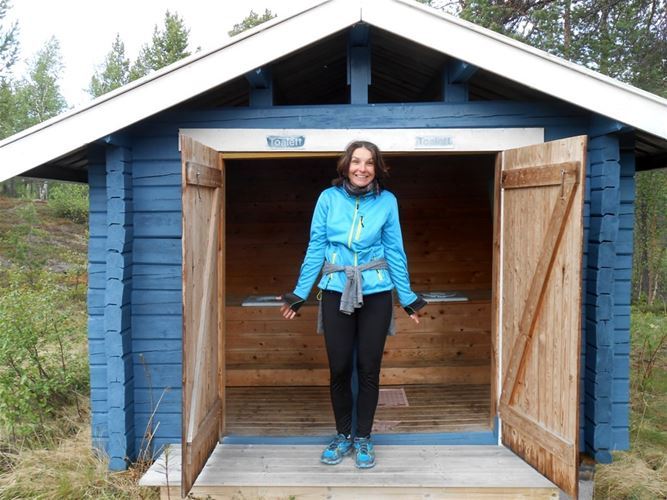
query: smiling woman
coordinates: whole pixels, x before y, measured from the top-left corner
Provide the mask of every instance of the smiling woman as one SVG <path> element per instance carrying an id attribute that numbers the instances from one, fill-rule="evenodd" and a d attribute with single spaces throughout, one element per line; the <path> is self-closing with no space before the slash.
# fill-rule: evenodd
<path id="1" fill-rule="evenodd" d="M 323 277 L 318 285 L 321 296 L 321 321 L 329 364 L 331 401 L 333 405 L 337 435 L 321 454 L 320 462 L 334 466 L 354 450 L 356 467 L 362 469 L 375 467 L 375 453 L 370 437 L 379 396 L 380 370 L 387 335 L 393 333 L 392 308 L 392 290 L 396 288 L 400 302 L 415 323 L 419 323 L 417 311 L 427 303 L 411 290 L 398 215 L 398 206 L 395 196 L 382 187 L 388 171 L 377 145 L 366 141 L 354 141 L 348 145 L 337 164 L 338 178 L 333 181 L 333 186 L 320 194 L 313 217 L 308 247 L 295 290 L 284 295 L 285 303 L 281 309 L 285 319 L 294 319 L 298 310 L 305 301 L 321 269 Z M 354 369 L 358 372 L 359 390 L 355 409 L 351 385 Z"/>
<path id="2" fill-rule="evenodd" d="M 351 184 L 361 188 L 365 187 L 375 179 L 375 165 L 372 153 L 367 148 L 359 147 L 353 154 L 348 171 L 348 178 Z"/>

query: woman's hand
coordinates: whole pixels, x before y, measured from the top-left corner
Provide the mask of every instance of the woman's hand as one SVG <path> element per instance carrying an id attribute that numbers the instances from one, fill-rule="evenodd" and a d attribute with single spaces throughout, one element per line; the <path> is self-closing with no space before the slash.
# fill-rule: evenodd
<path id="1" fill-rule="evenodd" d="M 289 320 L 293 319 L 296 315 L 296 311 L 292 310 L 288 304 L 285 303 L 280 306 L 280 311 L 284 318 Z M 276 299 L 279 300 L 283 300 L 283 296 L 277 296 Z"/>
<path id="2" fill-rule="evenodd" d="M 427 305 L 426 301 L 425 301 L 421 295 L 417 295 L 417 299 L 409 305 L 404 307 L 404 309 L 409 316 L 416 324 L 420 324 L 418 311 Z"/>

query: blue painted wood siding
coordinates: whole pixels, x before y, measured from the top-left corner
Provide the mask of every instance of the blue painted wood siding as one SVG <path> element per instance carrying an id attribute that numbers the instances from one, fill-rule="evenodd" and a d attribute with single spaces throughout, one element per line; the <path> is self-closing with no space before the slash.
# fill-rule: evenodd
<path id="1" fill-rule="evenodd" d="M 585 341 L 584 380 L 584 450 L 604 464 L 611 461 L 611 450 L 628 449 L 630 301 L 631 285 L 634 188 L 634 156 L 630 153 L 621 153 L 619 134 L 608 134 L 592 137 L 589 142 L 589 203 L 590 221 L 585 241 L 588 245 L 584 307 L 584 337 Z"/>
<path id="2" fill-rule="evenodd" d="M 91 397 L 91 419 L 93 446 L 106 451 L 108 439 L 107 412 L 107 385 L 104 316 L 104 304 L 106 284 L 106 181 L 105 162 L 102 160 L 88 165 L 89 201 L 89 237 L 88 260 L 88 291 L 87 296 L 89 357 Z"/>
<path id="3" fill-rule="evenodd" d="M 132 259 L 131 304 L 134 452 L 146 445 L 143 432 L 150 427 L 155 433 L 151 448 L 157 452 L 163 444 L 180 441 L 181 433 L 181 169 L 177 135 L 179 128 L 338 128 L 357 124 L 366 128 L 392 128 L 545 127 L 545 139 L 549 140 L 587 133 L 591 118 L 580 110 L 561 105 L 489 101 L 451 104 L 446 103 L 275 107 L 263 109 L 240 108 L 162 113 L 130 130 L 132 157 Z M 582 313 L 585 337 L 582 358 L 582 447 L 602 445 L 601 438 L 595 440 L 595 433 L 608 434 L 607 450 L 623 446 L 627 439 L 627 371 L 623 373 L 623 349 L 627 350 L 629 307 L 609 296 L 629 285 L 628 266 L 631 248 L 632 215 L 623 212 L 632 208 L 632 177 L 634 169 L 626 157 L 600 160 L 607 155 L 596 151 L 613 149 L 606 139 L 594 139 L 589 146 L 589 166 L 584 221 L 584 309 Z M 614 347 L 610 359 L 605 358 L 611 351 L 604 349 L 606 316 L 612 316 L 612 340 L 623 347 Z M 595 383 L 603 383 L 608 378 L 608 394 L 612 397 L 612 383 L 615 389 L 607 417 L 603 417 L 601 404 L 606 400 Z M 91 263 L 96 243 L 93 236 L 101 219 L 91 215 Z M 602 191 L 607 189 L 625 193 L 622 204 L 614 206 L 612 195 Z M 616 172 L 616 187 L 603 185 L 610 176 L 607 166 Z M 610 252 L 605 238 L 614 238 L 614 253 Z M 618 368 L 615 374 L 604 370 L 610 363 Z M 615 223 L 604 215 L 618 218 L 618 228 L 614 234 Z M 95 438 L 104 439 L 103 426 Z M 623 241 L 630 241 L 630 247 L 617 246 Z M 91 281 L 91 300 L 96 289 Z M 612 212 L 603 215 L 603 206 Z M 614 170 L 614 162 L 624 168 Z M 91 327 L 95 317 L 91 308 Z"/>
<path id="4" fill-rule="evenodd" d="M 137 450 L 147 449 L 156 454 L 165 444 L 179 442 L 181 437 L 181 359 L 182 355 L 181 236 L 181 167 L 176 128 L 168 136 L 138 137 L 134 140 L 132 181 L 134 212 L 132 317 L 132 342 L 135 406 L 134 410 L 135 446 Z M 143 437 L 148 433 L 155 435 L 150 443 Z"/>
<path id="5" fill-rule="evenodd" d="M 107 425 L 108 435 L 107 450 L 112 471 L 126 468 L 128 458 L 134 456 L 134 408 L 130 318 L 131 314 L 132 266 L 133 218 L 132 198 L 131 153 L 127 147 L 108 145 L 106 153 L 106 222 L 107 226 L 104 319 L 106 364 L 107 368 Z"/>

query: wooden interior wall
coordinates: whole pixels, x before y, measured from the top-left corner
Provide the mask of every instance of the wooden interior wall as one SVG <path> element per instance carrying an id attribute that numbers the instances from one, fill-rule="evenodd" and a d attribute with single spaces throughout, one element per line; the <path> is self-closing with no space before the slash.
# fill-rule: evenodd
<path id="1" fill-rule="evenodd" d="M 396 312 L 398 336 L 388 339 L 383 365 L 382 384 L 433 383 L 481 384 L 490 380 L 490 367 L 492 212 L 490 195 L 493 178 L 493 156 L 421 156 L 387 158 L 392 170 L 388 187 L 398 198 L 412 285 L 416 291 L 463 290 L 475 300 L 463 303 L 431 304 L 426 308 L 421 325 L 414 325 L 398 306 Z M 239 306 L 243 297 L 253 294 L 279 294 L 293 289 L 308 241 L 310 219 L 319 192 L 329 185 L 334 172 L 334 160 L 329 158 L 227 161 L 227 382 L 229 386 L 260 385 L 324 385 L 328 383 L 326 357 L 322 337 L 315 334 L 316 304 L 305 305 L 295 320 L 288 322 L 281 318 L 276 308 L 251 308 Z"/>

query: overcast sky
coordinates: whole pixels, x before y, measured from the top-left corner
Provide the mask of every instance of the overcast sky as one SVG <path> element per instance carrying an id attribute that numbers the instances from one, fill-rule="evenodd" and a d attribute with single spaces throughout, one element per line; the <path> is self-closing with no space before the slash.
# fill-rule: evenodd
<path id="1" fill-rule="evenodd" d="M 276 14 L 284 16 L 318 1 L 312 0 L 116 0 L 109 1 L 92 0 L 12 0 L 8 18 L 19 20 L 21 59 L 31 58 L 52 35 L 59 39 L 64 66 L 61 89 L 68 103 L 72 106 L 80 105 L 90 99 L 85 90 L 96 67 L 102 63 L 117 32 L 125 43 L 126 51 L 131 60 L 135 58 L 142 45 L 149 42 L 155 25 L 162 27 L 165 11 L 176 12 L 182 17 L 190 31 L 191 50 L 197 47 L 204 49 L 215 47 L 228 39 L 227 33 L 233 25 L 240 22 L 252 9 L 261 15 L 266 7 Z M 17 73 L 22 73 L 25 67 L 18 64 Z"/>

